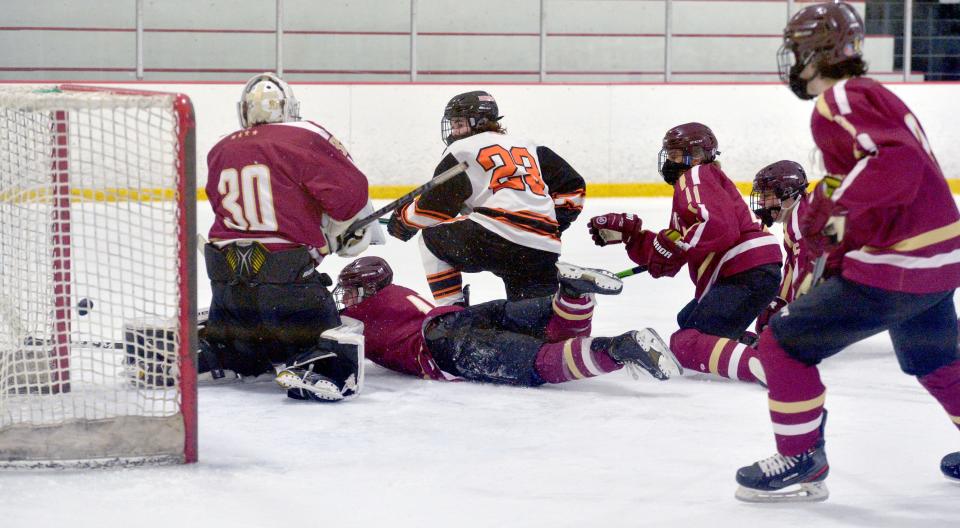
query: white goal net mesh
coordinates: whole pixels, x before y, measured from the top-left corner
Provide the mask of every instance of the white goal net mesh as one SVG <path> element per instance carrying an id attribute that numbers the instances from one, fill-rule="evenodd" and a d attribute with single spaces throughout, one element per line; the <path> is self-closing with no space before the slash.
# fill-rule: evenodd
<path id="1" fill-rule="evenodd" d="M 183 147 L 173 94 L 122 95 L 105 91 L 73 92 L 55 87 L 0 88 L 0 463 L 72 465 L 74 461 L 97 459 L 106 462 L 183 455 L 185 434 L 182 409 L 181 349 L 185 283 L 182 247 L 189 240 L 184 228 L 184 208 L 196 205 L 177 198 Z"/>

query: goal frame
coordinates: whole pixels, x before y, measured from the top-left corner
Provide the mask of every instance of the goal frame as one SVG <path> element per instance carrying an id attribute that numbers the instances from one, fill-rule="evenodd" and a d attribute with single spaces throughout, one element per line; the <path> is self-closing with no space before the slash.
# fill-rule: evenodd
<path id="1" fill-rule="evenodd" d="M 178 279 L 177 334 L 179 345 L 179 416 L 183 421 L 183 450 L 175 456 L 111 456 L 107 458 L 56 460 L 38 460 L 34 458 L 19 460 L 0 460 L 0 469 L 101 467 L 179 463 L 196 463 L 198 458 L 197 401 L 197 315 L 196 168 L 196 121 L 192 102 L 186 94 L 179 93 L 79 84 L 60 84 L 49 88 L 64 92 L 91 92 L 129 96 L 172 96 L 172 110 L 176 123 L 176 182 L 174 198 L 178 203 L 176 223 L 179 234 L 177 246 L 177 275 Z M 52 277 L 55 285 L 53 303 L 56 322 L 55 340 L 52 344 L 54 366 L 51 394 L 70 392 L 70 316 L 76 303 L 71 294 L 71 243 L 69 141 L 69 111 L 55 109 L 51 113 L 53 120 L 53 162 L 51 166 L 52 200 L 56 205 L 51 227 L 53 250 L 51 255 Z M 83 428 L 91 430 L 123 427 L 126 417 L 120 416 L 110 424 L 92 422 Z M 15 426 L 34 429 L 46 426 Z M 52 436 L 68 434 L 60 431 Z"/>

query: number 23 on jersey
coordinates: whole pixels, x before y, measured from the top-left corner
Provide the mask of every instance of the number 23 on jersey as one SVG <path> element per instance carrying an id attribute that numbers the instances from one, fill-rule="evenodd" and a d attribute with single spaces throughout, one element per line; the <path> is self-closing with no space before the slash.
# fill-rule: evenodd
<path id="1" fill-rule="evenodd" d="M 545 186 L 535 159 L 525 147 L 513 147 L 508 151 L 501 145 L 491 145 L 479 150 L 476 160 L 485 171 L 493 171 L 488 189 L 495 193 L 504 189 L 508 189 L 523 192 L 528 188 L 534 195 L 545 196 Z M 521 166 L 525 170 L 520 170 Z"/>

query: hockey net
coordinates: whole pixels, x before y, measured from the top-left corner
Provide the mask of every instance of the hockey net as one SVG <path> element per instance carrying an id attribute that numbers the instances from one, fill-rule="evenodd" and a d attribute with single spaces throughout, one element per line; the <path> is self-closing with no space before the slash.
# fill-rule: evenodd
<path id="1" fill-rule="evenodd" d="M 180 94 L 63 85 L 0 87 L 0 467 L 71 467 L 192 462 L 196 460 L 196 300 L 194 121 L 190 99 Z"/>

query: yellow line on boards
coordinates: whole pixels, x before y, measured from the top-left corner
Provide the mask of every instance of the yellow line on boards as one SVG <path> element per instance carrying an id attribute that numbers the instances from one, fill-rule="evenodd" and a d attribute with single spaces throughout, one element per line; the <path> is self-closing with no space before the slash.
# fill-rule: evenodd
<path id="1" fill-rule="evenodd" d="M 158 188 L 146 189 L 129 189 L 108 188 L 104 189 L 70 189 L 71 199 L 86 202 L 163 201 L 173 200 L 176 195 L 175 190 Z M 662 182 L 645 182 L 643 183 L 588 183 L 587 198 L 630 197 L 671 197 L 674 188 Z M 47 188 L 7 189 L 0 193 L 0 202 L 33 202 L 53 199 L 53 193 Z M 369 190 L 371 199 L 395 199 L 414 189 L 413 185 L 373 185 Z M 742 195 L 748 196 L 752 186 L 750 182 L 734 182 Z M 947 179 L 952 194 L 960 194 L 960 179 Z M 202 201 L 207 200 L 205 189 L 199 188 L 197 192 L 197 199 Z"/>

